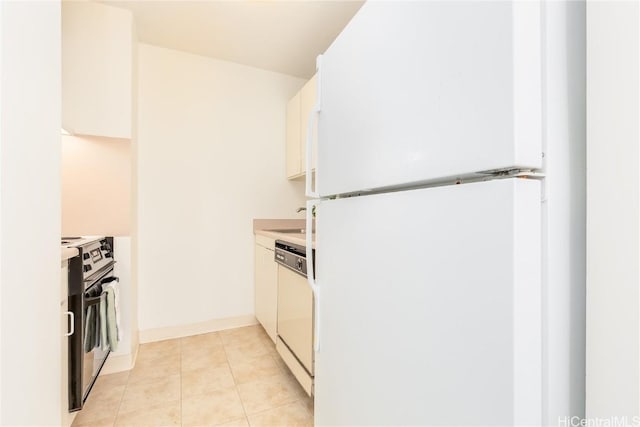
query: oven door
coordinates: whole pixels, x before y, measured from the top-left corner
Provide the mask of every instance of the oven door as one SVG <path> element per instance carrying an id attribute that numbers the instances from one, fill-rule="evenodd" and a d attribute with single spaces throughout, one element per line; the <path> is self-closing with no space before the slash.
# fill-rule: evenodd
<path id="1" fill-rule="evenodd" d="M 83 334 L 82 389 L 82 396 L 83 403 L 87 398 L 93 385 L 109 354 L 109 350 L 102 350 L 100 340 L 100 308 L 102 289 L 102 285 L 116 279 L 113 275 L 113 266 L 103 274 L 86 288 L 83 297 L 83 311 L 84 317 Z"/>

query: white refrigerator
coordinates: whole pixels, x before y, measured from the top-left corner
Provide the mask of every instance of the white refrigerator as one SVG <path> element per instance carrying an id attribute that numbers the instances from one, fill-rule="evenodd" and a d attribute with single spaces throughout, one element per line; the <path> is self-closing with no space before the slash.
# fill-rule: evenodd
<path id="1" fill-rule="evenodd" d="M 317 124 L 317 161 L 315 184 L 307 172 L 307 245 L 311 246 L 312 206 L 316 213 L 316 259 L 308 258 L 309 283 L 315 294 L 315 425 L 557 425 L 562 417 L 584 416 L 584 4 L 580 2 L 497 1 L 370 1 L 365 4 L 318 61 L 318 99 L 308 131 L 306 170 L 311 166 L 313 127 Z"/>

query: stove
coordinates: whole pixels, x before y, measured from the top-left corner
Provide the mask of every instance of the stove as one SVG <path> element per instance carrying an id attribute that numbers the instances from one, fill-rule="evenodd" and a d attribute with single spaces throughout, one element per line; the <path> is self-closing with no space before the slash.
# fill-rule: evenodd
<path id="1" fill-rule="evenodd" d="M 99 329 L 99 321 L 98 316 L 103 286 L 114 280 L 118 280 L 113 274 L 115 262 L 113 255 L 113 238 L 101 236 L 80 236 L 76 237 L 63 237 L 60 244 L 64 247 L 78 248 L 79 256 L 71 258 L 69 264 L 69 278 L 68 301 L 69 309 L 73 314 L 74 332 L 69 338 L 69 411 L 76 411 L 82 408 L 109 354 L 109 350 L 103 350 L 95 338 Z"/>
<path id="2" fill-rule="evenodd" d="M 79 237 L 62 237 L 61 242 L 61 246 L 78 248 L 80 252 L 80 257 L 82 261 L 82 278 L 85 284 L 91 281 L 93 276 L 103 271 L 114 263 L 112 250 L 113 242 L 112 238 L 108 238 L 103 236 L 83 236 Z"/>

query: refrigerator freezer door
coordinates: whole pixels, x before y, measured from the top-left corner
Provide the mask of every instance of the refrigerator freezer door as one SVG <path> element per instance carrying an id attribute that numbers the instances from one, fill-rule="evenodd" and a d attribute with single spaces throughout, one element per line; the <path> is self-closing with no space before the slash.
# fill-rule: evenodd
<path id="1" fill-rule="evenodd" d="M 541 57 L 540 4 L 535 1 L 429 1 L 417 2 L 375 1 L 366 3 L 323 55 L 319 72 L 321 107 L 318 122 L 317 192 L 324 196 L 459 177 L 481 171 L 510 168 L 540 168 L 542 163 L 541 128 Z"/>
<path id="2" fill-rule="evenodd" d="M 320 348 L 315 357 L 315 425 L 541 425 L 541 305 L 540 186 L 538 181 L 515 179 L 504 180 L 424 189 L 344 199 L 324 201 L 317 208 L 317 283 L 320 290 Z"/>

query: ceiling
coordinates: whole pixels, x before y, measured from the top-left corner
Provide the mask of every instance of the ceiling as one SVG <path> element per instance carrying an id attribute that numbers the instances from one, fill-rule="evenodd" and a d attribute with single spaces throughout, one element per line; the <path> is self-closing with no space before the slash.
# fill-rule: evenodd
<path id="1" fill-rule="evenodd" d="M 181 0 L 167 1 L 152 0 L 122 1 L 101 1 L 101 3 L 132 10 L 140 42 L 234 62 L 303 78 L 309 78 L 315 73 L 315 58 L 327 48 L 361 6 L 363 1 L 350 0 L 346 1 L 272 0 L 247 1 L 237 0 L 216 1 L 212 0 L 190 1 Z"/>

